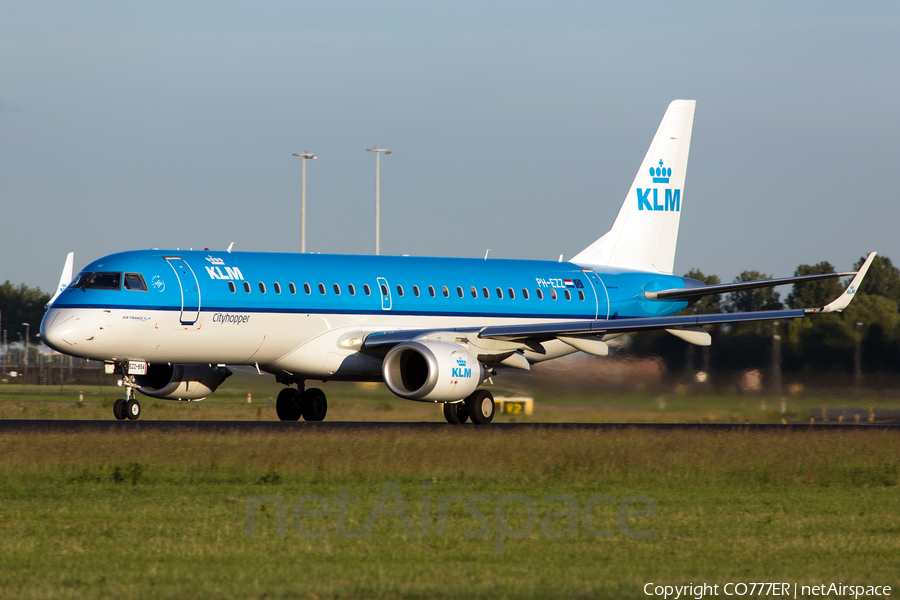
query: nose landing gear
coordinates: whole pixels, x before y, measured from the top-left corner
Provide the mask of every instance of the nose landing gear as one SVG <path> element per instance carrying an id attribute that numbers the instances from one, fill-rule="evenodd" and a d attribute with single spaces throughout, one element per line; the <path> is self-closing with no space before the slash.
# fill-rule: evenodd
<path id="1" fill-rule="evenodd" d="M 120 386 L 125 387 L 126 398 L 116 400 L 113 406 L 113 414 L 117 420 L 122 420 L 127 419 L 132 420 L 136 420 L 140 417 L 141 411 L 141 407 L 138 401 L 134 397 L 134 389 L 135 385 L 133 376 L 127 376 L 120 382 Z"/>

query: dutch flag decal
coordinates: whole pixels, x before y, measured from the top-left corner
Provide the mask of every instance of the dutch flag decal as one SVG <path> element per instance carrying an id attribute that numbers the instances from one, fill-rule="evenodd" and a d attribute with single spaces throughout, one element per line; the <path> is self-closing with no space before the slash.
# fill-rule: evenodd
<path id="1" fill-rule="evenodd" d="M 563 279 L 564 283 L 567 288 L 573 288 L 576 286 L 575 285 L 571 279 Z"/>

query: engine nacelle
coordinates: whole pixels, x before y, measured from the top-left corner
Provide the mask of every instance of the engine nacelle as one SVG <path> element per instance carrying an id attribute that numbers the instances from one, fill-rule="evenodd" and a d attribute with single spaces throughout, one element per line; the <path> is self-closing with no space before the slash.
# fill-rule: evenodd
<path id="1" fill-rule="evenodd" d="M 147 396 L 158 398 L 180 400 L 200 400 L 213 393 L 224 380 L 231 375 L 232 371 L 224 367 L 214 367 L 207 365 L 188 365 L 157 363 L 152 363 L 148 366 L 147 375 L 135 376 L 135 382 L 138 386 L 138 391 Z"/>
<path id="2" fill-rule="evenodd" d="M 427 340 L 420 342 L 412 341 L 401 344 L 390 350 L 383 361 L 382 372 L 386 384 L 393 393 L 401 397 L 414 400 L 446 402 L 460 400 L 470 395 L 485 378 L 485 371 L 480 362 L 467 350 L 453 343 Z"/>

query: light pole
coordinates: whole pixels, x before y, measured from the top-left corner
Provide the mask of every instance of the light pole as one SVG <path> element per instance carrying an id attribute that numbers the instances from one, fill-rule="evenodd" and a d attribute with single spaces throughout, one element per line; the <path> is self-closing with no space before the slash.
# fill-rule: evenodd
<path id="1" fill-rule="evenodd" d="M 27 367 L 28 365 L 28 355 L 30 332 L 30 323 L 22 323 L 22 325 L 26 326 L 26 331 L 24 348 L 25 352 L 24 357 L 24 366 Z"/>
<path id="2" fill-rule="evenodd" d="M 376 157 L 376 203 L 375 226 L 375 255 L 379 255 L 380 251 L 380 153 L 391 154 L 392 151 L 375 146 L 371 149 L 367 149 L 367 151 L 371 151 L 375 153 Z"/>
<path id="3" fill-rule="evenodd" d="M 301 154 L 293 154 L 294 157 L 299 157 L 303 158 L 302 165 L 301 202 L 301 252 L 305 254 L 305 233 L 306 229 L 305 225 L 306 221 L 306 159 L 317 159 L 317 156 L 306 151 Z"/>

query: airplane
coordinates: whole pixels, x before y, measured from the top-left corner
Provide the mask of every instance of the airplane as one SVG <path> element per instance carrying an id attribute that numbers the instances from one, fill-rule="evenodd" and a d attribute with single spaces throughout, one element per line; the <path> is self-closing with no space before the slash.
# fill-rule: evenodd
<path id="1" fill-rule="evenodd" d="M 74 278 L 72 255 L 68 256 L 57 293 L 50 301 L 40 329 L 44 343 L 61 353 L 105 362 L 107 373 L 119 375 L 126 394 L 113 405 L 115 419 L 139 419 L 141 408 L 134 391 L 153 398 L 193 401 L 209 396 L 232 372 L 227 365 L 248 365 L 272 375 L 285 387 L 277 396 L 276 411 L 280 420 L 322 421 L 327 413 L 327 398 L 320 388 L 306 388 L 307 380 L 384 382 L 396 396 L 415 401 L 441 403 L 448 423 L 490 424 L 495 414 L 493 395 L 480 384 L 508 369 L 521 369 L 579 351 L 604 357 L 610 339 L 627 333 L 663 329 L 691 344 L 709 345 L 712 339 L 703 325 L 792 318 L 840 311 L 850 303 L 876 253 L 871 253 L 859 271 L 711 285 L 673 274 L 678 228 L 685 202 L 684 187 L 695 107 L 694 100 L 675 100 L 669 105 L 610 231 L 568 261 L 370 256 L 246 252 L 223 251 L 143 250 L 115 253 L 91 262 Z M 696 315 L 677 314 L 703 296 L 852 275 L 852 282 L 841 296 L 826 306 L 786 310 Z"/>

